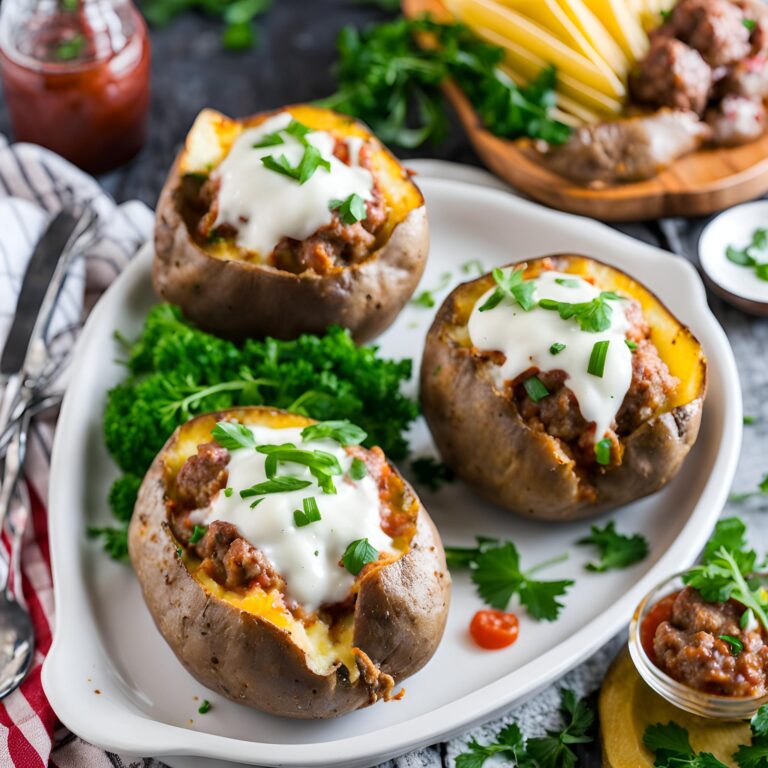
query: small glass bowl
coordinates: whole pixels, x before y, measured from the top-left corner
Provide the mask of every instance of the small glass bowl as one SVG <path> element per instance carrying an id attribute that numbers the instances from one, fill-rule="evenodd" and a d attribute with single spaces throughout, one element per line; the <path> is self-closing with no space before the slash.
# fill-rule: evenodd
<path id="1" fill-rule="evenodd" d="M 755 697 L 743 697 L 739 698 L 709 694 L 699 691 L 673 679 L 653 663 L 646 653 L 641 641 L 641 627 L 648 612 L 658 601 L 666 596 L 683 589 L 682 573 L 678 573 L 659 584 L 646 595 L 635 610 L 629 629 L 629 651 L 634 664 L 644 681 L 658 694 L 675 706 L 688 712 L 703 717 L 726 720 L 741 720 L 750 719 L 762 705 L 768 703 L 768 694 Z"/>

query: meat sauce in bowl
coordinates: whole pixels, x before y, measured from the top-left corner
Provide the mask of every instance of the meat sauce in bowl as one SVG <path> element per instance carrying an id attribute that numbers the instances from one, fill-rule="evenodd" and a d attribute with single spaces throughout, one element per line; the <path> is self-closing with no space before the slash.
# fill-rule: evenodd
<path id="1" fill-rule="evenodd" d="M 689 712 L 706 717 L 729 719 L 750 718 L 768 699 L 768 635 L 753 619 L 741 627 L 746 608 L 735 600 L 707 603 L 695 589 L 684 585 L 680 574 L 662 583 L 648 594 L 637 608 L 630 627 L 629 650 L 638 672 L 649 686 L 673 704 Z"/>

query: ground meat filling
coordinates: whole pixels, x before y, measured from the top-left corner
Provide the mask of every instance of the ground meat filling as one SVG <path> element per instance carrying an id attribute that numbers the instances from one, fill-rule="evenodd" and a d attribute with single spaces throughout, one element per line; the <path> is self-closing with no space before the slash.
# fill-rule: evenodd
<path id="1" fill-rule="evenodd" d="M 544 432 L 560 440 L 565 451 L 583 468 L 596 469 L 594 422 L 587 422 L 582 415 L 576 397 L 567 385 L 568 374 L 562 370 L 540 371 L 536 368 L 529 368 L 508 384 L 508 393 L 516 404 L 519 414 L 532 430 Z M 635 301 L 626 301 L 624 308 L 630 326 L 627 337 L 637 345 L 632 357 L 632 379 L 613 428 L 606 436 L 612 443 L 610 467 L 620 461 L 619 438 L 628 435 L 662 408 L 677 385 L 677 379 L 671 375 L 650 337 L 650 328 L 643 316 L 640 305 Z M 533 375 L 537 375 L 550 394 L 536 403 L 527 395 L 523 382 Z M 493 360 L 499 353 L 475 353 L 482 358 Z"/>
<path id="2" fill-rule="evenodd" d="M 378 246 L 388 218 L 389 209 L 374 173 L 374 183 L 371 200 L 366 203 L 367 217 L 350 225 L 341 220 L 338 210 L 334 212 L 330 223 L 302 241 L 286 237 L 282 239 L 265 261 L 278 269 L 298 274 L 309 272 L 327 274 L 335 270 L 365 261 Z M 215 176 L 208 179 L 200 186 L 194 207 L 203 212 L 194 230 L 198 240 L 203 245 L 222 239 L 229 240 L 237 236 L 237 227 L 227 222 L 214 227 L 218 214 L 220 181 Z M 369 145 L 365 144 L 360 148 L 358 159 L 360 166 L 372 171 L 372 152 Z M 341 162 L 350 165 L 349 148 L 345 141 L 337 139 L 334 154 Z M 242 257 L 247 259 L 261 256 L 242 251 Z"/>
<path id="3" fill-rule="evenodd" d="M 711 694 L 738 697 L 763 696 L 768 690 L 768 647 L 764 633 L 759 630 L 741 630 L 739 622 L 745 610 L 744 606 L 734 601 L 711 603 L 706 602 L 697 591 L 687 586 L 674 600 L 671 618 L 658 624 L 653 641 L 653 650 L 657 666 L 674 679 L 692 688 Z M 743 643 L 743 650 L 734 656 L 731 646 L 719 637 L 725 635 L 737 638 Z"/>

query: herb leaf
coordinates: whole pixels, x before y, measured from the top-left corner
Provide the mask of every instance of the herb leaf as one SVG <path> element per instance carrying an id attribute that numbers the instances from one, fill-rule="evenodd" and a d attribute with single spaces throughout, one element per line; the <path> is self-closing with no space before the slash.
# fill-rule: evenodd
<path id="1" fill-rule="evenodd" d="M 732 635 L 722 634 L 717 637 L 731 647 L 730 648 L 733 656 L 737 656 L 743 651 L 743 644 L 740 639 Z"/>
<path id="2" fill-rule="evenodd" d="M 611 457 L 612 441 L 608 438 L 603 438 L 595 444 L 594 451 L 595 449 L 595 458 L 597 463 L 604 466 L 610 464 Z"/>
<path id="3" fill-rule="evenodd" d="M 552 355 L 556 355 L 567 348 L 565 344 L 559 342 L 555 342 L 550 346 L 549 351 Z"/>
<path id="4" fill-rule="evenodd" d="M 361 428 L 347 420 L 330 420 L 316 423 L 304 428 L 301 433 L 302 440 L 306 442 L 323 439 L 331 439 L 343 446 L 361 444 L 367 437 L 367 433 Z"/>
<path id="5" fill-rule="evenodd" d="M 329 202 L 329 210 L 338 210 L 340 220 L 346 225 L 350 225 L 367 218 L 367 207 L 364 199 L 356 193 L 353 193 L 343 200 L 339 200 L 335 199 Z"/>
<path id="6" fill-rule="evenodd" d="M 750 724 L 752 735 L 752 741 L 750 745 L 741 745 L 733 756 L 739 768 L 768 768 L 768 706 L 763 704 L 752 718 Z"/>
<path id="7" fill-rule="evenodd" d="M 283 477 L 276 477 L 256 484 L 244 490 L 240 491 L 241 498 L 246 498 L 274 493 L 279 493 L 303 489 L 311 485 L 311 481 L 288 476 Z"/>
<path id="8" fill-rule="evenodd" d="M 594 376 L 599 377 L 603 377 L 610 340 L 602 340 L 595 343 L 593 346 L 588 365 L 588 373 Z"/>
<path id="9" fill-rule="evenodd" d="M 474 738 L 467 745 L 468 751 L 457 756 L 455 762 L 456 768 L 480 768 L 489 757 L 498 753 L 508 757 L 518 766 L 529 766 L 525 749 L 525 741 L 518 724 L 512 723 L 501 730 L 497 736 L 496 742 L 484 745 L 479 744 Z"/>
<path id="10" fill-rule="evenodd" d="M 534 403 L 538 403 L 542 399 L 550 394 L 549 391 L 537 376 L 531 376 L 523 382 L 523 386 L 528 396 Z"/>
<path id="11" fill-rule="evenodd" d="M 379 553 L 370 543 L 367 538 L 363 538 L 350 543 L 346 549 L 342 557 L 342 563 L 347 570 L 354 575 L 357 576 L 365 565 L 378 559 Z"/>
<path id="12" fill-rule="evenodd" d="M 687 730 L 672 721 L 665 725 L 661 724 L 650 725 L 645 730 L 643 740 L 646 747 L 654 753 L 655 759 L 654 765 L 658 768 L 728 768 L 710 753 L 695 753 L 691 746 Z"/>
<path id="13" fill-rule="evenodd" d="M 740 266 L 754 269 L 755 275 L 762 280 L 768 280 L 768 228 L 759 228 L 754 230 L 750 244 L 741 249 L 729 245 L 726 250 L 726 256 L 729 261 Z M 745 25 L 751 20 L 743 19 Z"/>
<path id="14" fill-rule="evenodd" d="M 352 460 L 348 474 L 351 479 L 357 481 L 365 477 L 368 473 L 368 468 L 364 461 L 357 457 Z"/>
<path id="15" fill-rule="evenodd" d="M 216 424 L 211 434 L 214 440 L 222 447 L 230 450 L 234 450 L 248 448 L 255 448 L 256 443 L 252 432 L 246 425 L 236 422 L 221 421 Z"/>
<path id="16" fill-rule="evenodd" d="M 615 521 L 610 521 L 602 528 L 597 525 L 592 525 L 590 535 L 579 539 L 576 543 L 580 545 L 594 545 L 598 550 L 600 556 L 598 562 L 590 562 L 585 566 L 588 571 L 601 573 L 611 569 L 625 568 L 645 558 L 649 550 L 648 542 L 640 533 L 629 536 L 615 532 Z"/>
<path id="17" fill-rule="evenodd" d="M 293 517 L 296 527 L 304 527 L 310 524 L 321 520 L 321 516 L 317 502 L 316 497 L 307 497 L 302 500 L 303 510 L 294 510 Z"/>
<path id="18" fill-rule="evenodd" d="M 505 270 L 497 268 L 492 270 L 492 275 L 497 287 L 491 295 L 477 311 L 484 312 L 496 307 L 506 298 L 519 305 L 526 311 L 530 311 L 534 306 L 533 294 L 535 287 L 534 281 L 523 281 L 524 267 L 512 270 Z"/>
<path id="19" fill-rule="evenodd" d="M 576 698 L 575 694 L 569 690 L 563 690 L 561 694 L 561 711 L 565 720 L 565 727 L 559 731 L 548 731 L 547 736 L 529 739 L 527 745 L 527 752 L 536 762 L 539 768 L 573 768 L 576 764 L 576 755 L 569 745 L 588 743 L 594 740 L 588 733 L 592 725 L 594 718 L 593 712 L 585 702 Z"/>
<path id="20" fill-rule="evenodd" d="M 201 540 L 204 536 L 207 531 L 207 526 L 195 524 L 192 534 L 189 539 L 189 544 L 194 544 Z"/>
<path id="21" fill-rule="evenodd" d="M 411 461 L 411 467 L 416 477 L 416 482 L 427 487 L 432 491 L 437 491 L 446 483 L 452 483 L 455 479 L 455 474 L 447 465 L 431 457 L 421 457 Z"/>
<path id="22" fill-rule="evenodd" d="M 411 300 L 411 304 L 428 309 L 436 307 L 436 300 L 434 294 L 443 291 L 450 283 L 452 276 L 450 272 L 442 273 L 439 283 L 433 289 L 425 289 Z"/>
<path id="23" fill-rule="evenodd" d="M 542 299 L 538 303 L 541 308 L 558 312 L 561 318 L 565 320 L 575 318 L 583 331 L 596 333 L 607 330 L 611 324 L 613 309 L 609 302 L 623 300 L 621 296 L 613 292 L 603 291 L 595 298 L 587 302 L 573 303 L 557 301 L 552 299 Z"/>

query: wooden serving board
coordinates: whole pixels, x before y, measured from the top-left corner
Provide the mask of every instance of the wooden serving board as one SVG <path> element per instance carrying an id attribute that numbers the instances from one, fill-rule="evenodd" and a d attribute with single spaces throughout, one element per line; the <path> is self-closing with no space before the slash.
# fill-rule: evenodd
<path id="1" fill-rule="evenodd" d="M 455 109 L 477 153 L 490 170 L 533 199 L 558 209 L 608 221 L 644 220 L 663 217 L 707 215 L 762 195 L 768 191 L 768 132 L 757 141 L 734 148 L 703 149 L 681 158 L 666 170 L 649 180 L 594 189 L 577 185 L 545 168 L 523 152 L 519 141 L 501 139 L 484 129 L 479 118 L 461 90 L 451 83 L 445 86 L 446 95 Z M 401 0 L 405 16 L 416 17 L 428 12 L 437 20 L 450 20 L 450 15 L 441 0 Z"/>

